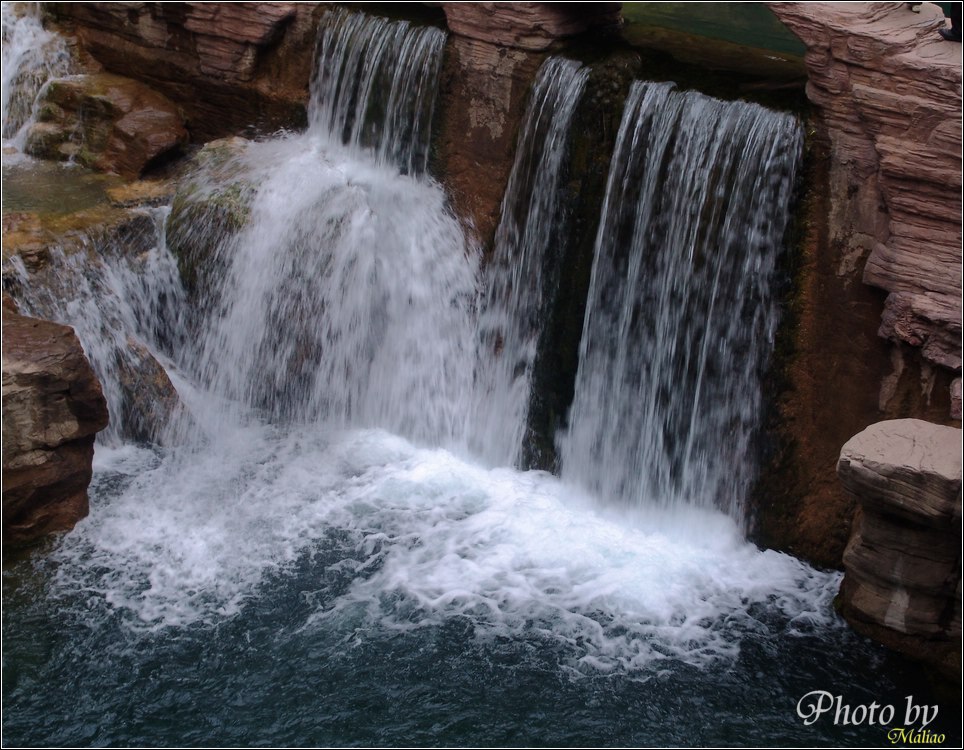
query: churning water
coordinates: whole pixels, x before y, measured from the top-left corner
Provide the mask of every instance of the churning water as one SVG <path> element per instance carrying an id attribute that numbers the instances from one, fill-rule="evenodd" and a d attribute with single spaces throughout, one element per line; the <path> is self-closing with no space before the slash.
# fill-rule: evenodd
<path id="1" fill-rule="evenodd" d="M 27 308 L 74 323 L 106 384 L 126 336 L 134 336 L 166 364 L 190 418 L 172 420 L 162 447 L 126 440 L 122 427 L 97 447 L 90 517 L 53 545 L 46 558 L 7 567 L 4 588 L 4 741 L 11 744 L 537 745 L 542 744 L 806 744 L 856 741 L 865 728 L 803 727 L 793 707 L 812 688 L 843 692 L 851 702 L 887 700 L 901 688 L 882 672 L 883 657 L 842 627 L 829 605 L 839 579 L 744 541 L 738 521 L 714 507 L 722 482 L 709 482 L 708 503 L 680 502 L 700 489 L 647 481 L 647 492 L 667 492 L 671 500 L 620 504 L 625 475 L 608 463 L 619 493 L 604 481 L 519 471 L 510 466 L 520 436 L 532 331 L 539 314 L 521 294 L 531 256 L 550 251 L 542 231 L 557 215 L 550 199 L 567 120 L 585 78 L 575 62 L 549 61 L 534 90 L 520 148 L 532 162 L 515 164 L 512 183 L 539 193 L 499 230 L 503 281 L 480 282 L 479 259 L 424 168 L 442 32 L 337 12 L 324 27 L 308 132 L 247 146 L 232 158 L 246 187 L 247 221 L 217 238 L 204 313 L 190 315 L 161 222 L 156 245 L 132 272 L 107 254 L 96 272 L 63 255 L 52 262 L 99 304 L 76 305 L 24 291 Z M 788 129 L 779 115 L 641 86 L 629 100 L 602 223 L 639 213 L 623 184 L 660 179 L 636 165 L 640 124 L 657 118 L 643 100 L 661 96 L 663 117 L 709 116 L 697 134 L 720 160 L 709 163 L 724 178 L 754 127 Z M 599 286 L 611 283 L 598 260 L 582 368 L 611 367 L 617 390 L 629 376 L 598 350 Z M 784 200 L 784 175 L 763 153 L 741 163 L 768 187 L 758 199 Z M 673 166 L 680 184 L 664 196 L 669 202 L 719 189 L 683 160 Z M 699 203 L 688 214 L 707 238 L 732 221 L 757 224 Z M 722 269 L 706 257 L 695 305 L 710 307 Z M 573 472 L 586 397 L 600 390 L 580 386 L 566 461 Z M 713 452 L 682 449 L 649 457 L 684 464 L 692 454 L 720 475 Z M 636 420 L 618 434 L 639 454 L 640 434 L 654 424 Z M 490 401 L 491 420 L 479 420 L 479 393 L 499 390 L 509 397 Z M 672 408 L 655 421 L 664 432 L 682 420 Z M 477 360 L 502 353 L 511 358 L 508 371 Z M 659 283 L 681 284 L 659 256 Z M 390 92 L 374 113 L 367 99 L 375 89 Z M 752 244 L 764 256 L 780 229 Z M 627 295 L 607 297 L 618 315 Z M 607 231 L 601 231 L 598 253 L 609 253 Z M 472 445 L 503 445 L 480 457 Z M 506 271 L 512 251 L 524 269 Z M 677 254 L 711 253 L 708 243 Z M 697 356 L 685 376 L 708 366 Z M 510 437 L 491 440 L 486 423 Z M 766 337 L 769 317 L 752 334 Z"/>

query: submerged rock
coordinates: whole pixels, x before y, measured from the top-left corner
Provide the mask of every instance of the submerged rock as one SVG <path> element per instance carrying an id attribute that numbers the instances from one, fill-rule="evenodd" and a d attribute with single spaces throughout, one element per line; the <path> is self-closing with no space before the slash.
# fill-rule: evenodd
<path id="1" fill-rule="evenodd" d="M 118 207 L 157 206 L 170 202 L 175 191 L 175 186 L 173 182 L 160 180 L 140 180 L 106 189 L 106 194 L 111 204 Z"/>
<path id="2" fill-rule="evenodd" d="M 841 590 L 842 613 L 856 629 L 894 649 L 938 667 L 947 674 L 960 676 L 961 612 L 961 430 L 912 419 L 877 422 L 850 440 L 842 449 L 837 469 L 842 482 L 861 507 L 844 557 L 845 575 Z"/>
<path id="3" fill-rule="evenodd" d="M 2 368 L 3 430 L 3 542 L 15 544 L 28 543 L 50 533 L 69 529 L 88 513 L 87 488 L 91 479 L 94 436 L 108 425 L 107 405 L 99 383 L 73 330 L 67 326 L 17 314 L 5 301 L 2 314 L 4 352 Z"/>
<path id="4" fill-rule="evenodd" d="M 117 351 L 117 371 L 118 381 L 123 393 L 121 420 L 125 437 L 139 442 L 164 444 L 164 431 L 170 423 L 183 409 L 179 396 L 166 370 L 144 344 L 129 336 L 126 347 Z"/>
<path id="5" fill-rule="evenodd" d="M 60 160 L 74 159 L 85 166 L 104 172 L 111 172 L 127 177 L 136 177 L 157 160 L 187 142 L 188 136 L 181 113 L 173 102 L 141 82 L 115 75 L 101 73 L 68 77 L 51 81 L 43 93 L 36 123 L 28 130 L 25 147 L 27 153 L 40 158 Z"/>

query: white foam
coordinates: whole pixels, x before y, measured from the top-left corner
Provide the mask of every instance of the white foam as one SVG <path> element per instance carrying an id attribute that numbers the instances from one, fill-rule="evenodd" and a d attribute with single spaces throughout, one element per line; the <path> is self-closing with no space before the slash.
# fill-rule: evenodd
<path id="1" fill-rule="evenodd" d="M 566 649 L 571 667 L 591 671 L 636 670 L 662 658 L 697 664 L 735 657 L 747 633 L 793 630 L 796 618 L 806 627 L 830 625 L 834 619 L 826 605 L 837 580 L 781 553 L 763 552 L 742 541 L 734 523 L 721 514 L 698 511 L 620 515 L 598 513 L 594 500 L 546 473 L 481 468 L 442 450 L 424 450 L 383 431 L 354 431 L 323 438 L 307 430 L 280 434 L 267 427 L 241 430 L 217 449 L 184 457 L 171 455 L 154 468 L 144 450 L 98 451 L 98 471 L 131 472 L 131 483 L 117 498 L 93 497 L 94 511 L 60 547 L 59 586 L 99 592 L 110 606 L 125 613 L 133 627 L 150 629 L 214 622 L 239 613 L 273 574 L 288 575 L 291 565 L 317 548 L 335 529 L 351 541 L 331 566 L 354 579 L 343 593 L 305 592 L 319 603 L 304 627 L 364 632 L 371 628 L 408 630 L 463 616 L 473 622 L 478 637 L 536 638 Z"/>

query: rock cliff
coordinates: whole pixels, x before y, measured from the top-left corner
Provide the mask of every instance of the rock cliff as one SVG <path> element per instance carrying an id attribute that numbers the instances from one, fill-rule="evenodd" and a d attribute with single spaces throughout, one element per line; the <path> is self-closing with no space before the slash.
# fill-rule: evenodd
<path id="1" fill-rule="evenodd" d="M 837 468 L 841 481 L 859 503 L 860 513 L 844 556 L 845 576 L 841 590 L 841 611 L 856 629 L 895 649 L 932 664 L 948 674 L 960 676 L 961 604 L 961 430 L 912 419 L 886 421 L 872 425 L 843 445 Z"/>
<path id="2" fill-rule="evenodd" d="M 942 41 L 936 30 L 944 21 L 933 5 L 916 15 L 897 3 L 769 3 L 774 12 L 807 45 L 808 97 L 814 106 L 808 122 L 807 198 L 799 208 L 797 287 L 791 292 L 779 350 L 782 361 L 772 389 L 780 392 L 770 441 L 775 451 L 758 495 L 757 540 L 826 567 L 840 567 L 856 507 L 833 471 L 841 445 L 866 426 L 882 420 L 913 417 L 947 425 L 960 418 L 961 252 L 961 46 Z"/>
<path id="3" fill-rule="evenodd" d="M 4 350 L 2 371 L 3 427 L 3 538 L 5 545 L 28 543 L 48 533 L 69 529 L 88 512 L 87 488 L 91 478 L 94 436 L 108 424 L 107 406 L 99 384 L 71 327 L 20 315 L 5 299 L 2 315 Z"/>
<path id="4" fill-rule="evenodd" d="M 925 3 L 917 15 L 899 3 L 770 3 L 774 12 L 807 45 L 808 96 L 820 111 L 829 133 L 833 168 L 843 173 L 831 180 L 838 186 L 831 215 L 831 231 L 844 242 L 843 264 L 863 265 L 863 282 L 889 292 L 879 331 L 881 337 L 919 347 L 926 363 L 961 372 L 962 223 L 961 219 L 962 71 L 960 46 L 943 41 L 936 32 L 945 22 L 934 4 Z"/>

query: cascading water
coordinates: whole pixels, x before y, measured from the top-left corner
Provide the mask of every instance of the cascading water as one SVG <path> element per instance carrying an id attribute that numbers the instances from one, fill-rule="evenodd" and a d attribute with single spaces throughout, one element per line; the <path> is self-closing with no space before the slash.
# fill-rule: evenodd
<path id="1" fill-rule="evenodd" d="M 21 314 L 62 322 L 73 327 L 101 384 L 111 417 L 110 425 L 98 436 L 99 444 L 117 446 L 130 439 L 152 441 L 161 438 L 158 424 L 132 402 L 142 401 L 150 413 L 164 397 L 149 382 L 154 359 L 170 362 L 170 352 L 179 348 L 178 333 L 183 291 L 173 258 L 164 246 L 162 226 L 168 209 L 148 210 L 127 225 L 124 244 L 98 236 L 78 235 L 68 247 L 52 246 L 40 269 L 29 273 L 20 258 L 14 255 L 4 266 L 5 283 L 16 294 Z M 144 247 L 143 253 L 129 252 L 132 245 Z"/>
<path id="2" fill-rule="evenodd" d="M 525 434 L 531 375 L 540 333 L 546 317 L 545 305 L 560 270 L 552 261 L 559 255 L 549 251 L 565 241 L 567 225 L 564 204 L 559 194 L 570 133 L 570 123 L 588 77 L 588 69 L 573 61 L 552 56 L 539 70 L 523 120 L 516 155 L 503 200 L 501 220 L 495 236 L 493 255 L 485 273 L 485 297 L 479 324 L 481 340 L 477 381 L 477 414 L 471 439 L 474 452 L 497 465 L 517 465 Z"/>
<path id="3" fill-rule="evenodd" d="M 474 316 L 478 266 L 437 186 L 419 172 L 419 159 L 381 148 L 378 131 L 354 135 L 319 114 L 353 108 L 376 67 L 391 58 L 412 59 L 439 32 L 336 13 L 323 31 L 321 73 L 315 78 L 309 132 L 248 146 L 236 157 L 246 221 L 211 250 L 210 305 L 199 326 L 185 330 L 186 310 L 159 309 L 136 274 L 114 274 L 115 283 L 90 286 L 100 300 L 108 287 L 131 311 L 113 316 L 173 357 L 178 391 L 194 416 L 191 428 L 166 448 L 98 444 L 89 518 L 53 545 L 48 557 L 4 569 L 4 741 L 22 745 L 306 745 L 763 744 L 776 738 L 813 745 L 792 709 L 800 683 L 831 689 L 880 658 L 837 626 L 829 604 L 839 580 L 781 554 L 748 546 L 730 517 L 701 508 L 615 508 L 547 473 L 483 468 L 444 448 L 463 450 L 475 405 L 472 380 L 478 337 Z M 400 67 L 388 91 L 372 82 L 365 95 L 365 121 L 383 122 L 403 92 L 433 92 L 438 48 L 422 66 Z M 532 100 L 563 120 L 581 74 L 572 63 L 549 63 Z M 541 196 L 515 218 L 521 264 L 550 248 L 531 236 L 553 209 Z M 159 292 L 175 262 L 162 239 L 142 272 Z M 868 678 L 846 691 L 851 702 L 887 699 L 891 684 Z M 505 340 L 524 353 L 533 310 L 520 302 L 518 328 L 507 322 Z M 560 139 L 527 152 L 551 173 Z M 832 727 L 819 737 L 838 745 L 863 728 Z M 518 167 L 524 184 L 549 185 L 555 178 Z M 378 51 L 375 37 L 399 43 L 390 54 Z M 606 215 L 622 215 L 612 188 Z M 543 118 L 537 132 L 563 135 Z M 191 298 L 171 292 L 174 308 Z"/>
<path id="4" fill-rule="evenodd" d="M 463 440 L 465 407 L 470 395 L 474 351 L 472 345 L 476 266 L 456 219 L 446 210 L 443 193 L 430 181 L 400 175 L 398 169 L 412 169 L 426 148 L 432 104 L 426 92 L 435 92 L 443 32 L 334 10 L 320 44 L 319 74 L 315 77 L 307 133 L 274 142 L 249 144 L 242 159 L 241 180 L 252 187 L 247 219 L 240 232 L 225 236 L 214 258 L 228 266 L 194 360 L 186 363 L 210 391 L 274 421 L 323 422 L 338 427 L 380 427 L 432 445 L 455 445 Z M 394 69 L 390 87 L 379 88 L 388 69 Z M 360 149 L 374 142 L 373 159 L 367 159 Z M 376 101 L 374 92 L 389 91 L 388 99 Z M 369 121 L 374 108 L 382 115 L 376 122 Z M 401 58 L 409 67 L 394 67 Z"/>
<path id="5" fill-rule="evenodd" d="M 719 507 L 738 519 L 755 473 L 753 439 L 761 408 L 761 379 L 778 323 L 773 277 L 788 220 L 790 196 L 803 140 L 794 118 L 741 102 L 725 103 L 694 92 L 676 92 L 670 84 L 635 84 L 627 101 L 612 163 L 598 236 L 569 431 L 561 440 L 563 476 L 604 498 L 640 505 Z"/>
<path id="6" fill-rule="evenodd" d="M 21 136 L 30 118 L 35 100 L 43 85 L 49 78 L 67 74 L 69 67 L 69 56 L 64 40 L 60 36 L 45 30 L 40 22 L 40 3 L 3 2 L 2 6 L 2 92 L 0 96 L 2 103 L 2 135 L 5 142 L 9 140 L 18 149 L 21 145 Z"/>
<path id="7" fill-rule="evenodd" d="M 404 21 L 393 22 L 377 17 L 335 9 L 326 16 L 326 30 L 319 42 L 319 62 L 313 84 L 309 113 L 309 129 L 353 146 L 371 149 L 377 163 L 391 165 L 407 174 L 423 174 L 427 167 L 430 133 L 445 33 L 432 27 L 417 28 Z"/>

